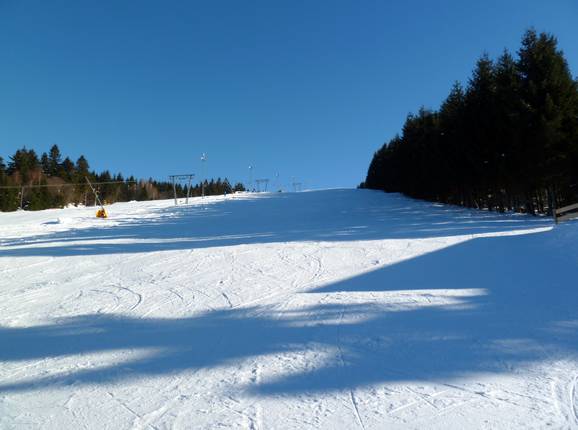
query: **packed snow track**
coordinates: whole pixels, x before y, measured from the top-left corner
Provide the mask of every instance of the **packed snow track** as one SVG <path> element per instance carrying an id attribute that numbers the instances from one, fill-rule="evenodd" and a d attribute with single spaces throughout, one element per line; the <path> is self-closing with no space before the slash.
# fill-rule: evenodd
<path id="1" fill-rule="evenodd" d="M 578 222 L 553 227 L 549 219 L 477 211 L 417 201 L 398 195 L 365 190 L 327 190 L 301 193 L 242 194 L 193 200 L 187 205 L 166 201 L 121 203 L 108 206 L 109 220 L 95 219 L 94 208 L 73 208 L 35 212 L 0 213 L 0 429 L 234 428 L 259 429 L 349 429 L 578 428 Z"/>

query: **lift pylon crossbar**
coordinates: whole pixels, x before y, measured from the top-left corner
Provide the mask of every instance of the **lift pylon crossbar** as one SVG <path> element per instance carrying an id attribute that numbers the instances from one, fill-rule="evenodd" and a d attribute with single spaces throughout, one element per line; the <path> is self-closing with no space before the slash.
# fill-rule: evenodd
<path id="1" fill-rule="evenodd" d="M 179 203 L 177 202 L 176 183 L 178 181 L 188 181 L 187 190 L 186 200 L 186 204 L 188 204 L 189 196 L 190 196 L 191 184 L 193 178 L 194 178 L 195 174 L 180 174 L 176 175 L 169 175 L 169 177 L 173 184 L 174 200 L 176 206 Z"/>

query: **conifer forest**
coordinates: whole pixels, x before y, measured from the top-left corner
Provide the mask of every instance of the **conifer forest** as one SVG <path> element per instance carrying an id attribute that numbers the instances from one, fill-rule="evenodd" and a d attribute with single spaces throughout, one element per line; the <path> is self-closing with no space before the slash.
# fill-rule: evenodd
<path id="1" fill-rule="evenodd" d="M 38 210 L 62 207 L 72 204 L 95 205 L 95 197 L 86 179 L 94 184 L 101 201 L 108 203 L 136 200 L 140 201 L 173 198 L 173 183 L 151 179 L 139 180 L 133 176 L 125 177 L 120 173 L 114 174 L 106 170 L 99 173 L 90 169 L 87 159 L 82 155 L 74 162 L 68 157 L 63 157 L 58 146 L 53 144 L 48 153 L 42 153 L 40 158 L 34 150 L 23 148 L 16 151 L 9 159 L 7 163 L 0 156 L 0 211 L 12 211 L 17 209 Z M 177 197 L 184 197 L 188 194 L 193 197 L 201 195 L 204 187 L 204 195 L 214 195 L 246 190 L 242 183 L 231 185 L 227 179 L 217 178 L 193 184 L 190 190 L 186 189 L 187 184 L 177 183 L 176 188 Z"/>
<path id="2" fill-rule="evenodd" d="M 359 187 L 402 193 L 415 198 L 489 210 L 549 214 L 557 207 L 578 202 L 578 85 L 571 72 L 554 36 L 530 29 L 523 36 L 520 48 L 515 56 L 506 50 L 495 60 L 485 54 L 480 57 L 465 88 L 457 81 L 438 111 L 421 107 L 417 114 L 409 114 L 400 133 L 382 146 L 374 155 L 369 167 L 366 180 Z"/>

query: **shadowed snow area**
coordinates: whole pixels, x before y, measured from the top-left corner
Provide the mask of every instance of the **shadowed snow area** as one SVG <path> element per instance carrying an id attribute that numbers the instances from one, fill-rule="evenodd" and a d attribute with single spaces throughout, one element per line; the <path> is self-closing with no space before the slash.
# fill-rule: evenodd
<path id="1" fill-rule="evenodd" d="M 361 428 L 578 428 L 578 222 L 553 227 L 550 219 L 482 212 L 412 200 L 398 195 L 364 190 L 328 190 L 302 193 L 248 194 L 192 200 L 192 204 L 173 206 L 172 201 L 118 203 L 109 208 L 110 220 L 96 220 L 93 207 L 0 215 L 0 428 Z"/>

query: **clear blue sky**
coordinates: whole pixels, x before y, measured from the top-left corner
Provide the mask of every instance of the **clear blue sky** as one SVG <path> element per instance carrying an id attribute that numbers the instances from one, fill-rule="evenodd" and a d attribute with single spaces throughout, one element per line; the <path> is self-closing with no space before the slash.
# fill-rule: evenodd
<path id="1" fill-rule="evenodd" d="M 161 179 L 172 173 L 200 172 L 200 153 L 208 153 L 207 172 L 210 176 L 227 176 L 234 180 L 248 180 L 248 165 L 255 165 L 255 177 L 273 178 L 277 172 L 285 184 L 294 177 L 310 188 L 355 186 L 364 178 L 372 153 L 399 131 L 407 114 L 422 106 L 437 108 L 455 80 L 465 82 L 477 58 L 484 51 L 495 57 L 506 47 L 516 51 L 522 34 L 529 26 L 556 34 L 574 75 L 578 74 L 578 0 L 394 1 L 230 0 L 184 1 L 0 0 L 0 155 L 6 158 L 22 145 L 43 152 L 54 143 L 74 159 L 84 153 L 92 168 Z"/>

